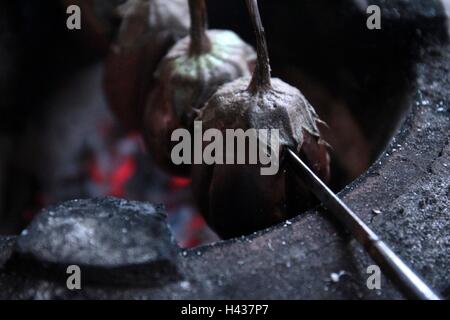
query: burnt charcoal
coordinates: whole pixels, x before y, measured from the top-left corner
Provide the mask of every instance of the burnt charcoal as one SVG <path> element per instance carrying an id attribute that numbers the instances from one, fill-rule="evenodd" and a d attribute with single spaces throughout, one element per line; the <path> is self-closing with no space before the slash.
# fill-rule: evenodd
<path id="1" fill-rule="evenodd" d="M 0 236 L 0 266 L 3 266 L 11 257 L 13 253 L 15 245 L 15 240 L 16 242 L 17 237 L 7 236 Z"/>
<path id="2" fill-rule="evenodd" d="M 70 201 L 43 211 L 17 239 L 16 253 L 10 266 L 16 270 L 23 270 L 39 276 L 65 279 L 67 266 L 76 265 L 80 267 L 85 281 L 123 285 L 136 284 L 157 285 L 179 278 L 176 264 L 177 248 L 166 223 L 166 217 L 163 208 L 149 203 L 141 203 L 111 198 Z"/>

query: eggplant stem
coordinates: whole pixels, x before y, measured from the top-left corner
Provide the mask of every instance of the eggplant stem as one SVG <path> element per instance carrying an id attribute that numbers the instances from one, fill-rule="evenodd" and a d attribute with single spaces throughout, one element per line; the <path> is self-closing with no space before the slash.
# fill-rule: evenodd
<path id="1" fill-rule="evenodd" d="M 191 21 L 190 36 L 191 41 L 190 42 L 189 55 L 201 55 L 210 51 L 211 49 L 211 43 L 206 31 L 208 26 L 207 17 L 207 13 L 205 0 L 189 0 L 189 5 Z"/>
<path id="2" fill-rule="evenodd" d="M 268 50 L 264 27 L 263 27 L 259 10 L 257 0 L 246 0 L 247 5 L 252 22 L 256 38 L 257 61 L 254 73 L 248 89 L 250 92 L 257 93 L 263 91 L 267 91 L 272 88 L 271 81 L 271 70 Z"/>

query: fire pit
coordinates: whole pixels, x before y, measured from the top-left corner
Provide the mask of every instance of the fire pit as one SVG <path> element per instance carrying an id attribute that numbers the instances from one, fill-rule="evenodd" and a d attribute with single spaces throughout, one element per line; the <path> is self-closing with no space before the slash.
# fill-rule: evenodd
<path id="1" fill-rule="evenodd" d="M 155 241 L 165 240 L 166 248 L 145 261 L 132 261 L 124 254 L 130 246 L 106 235 L 102 247 L 114 241 L 117 258 L 112 264 L 90 251 L 95 249 L 87 242 L 84 256 L 63 255 L 64 248 L 70 251 L 72 241 L 69 234 L 39 247 L 39 241 L 46 242 L 45 221 L 63 219 L 66 210 L 73 210 L 81 216 L 93 214 L 89 221 L 80 224 L 94 226 L 101 223 L 94 211 L 125 215 L 131 206 L 137 212 L 147 212 L 149 204 L 93 197 L 110 196 L 166 203 L 170 220 L 177 208 L 186 208 L 191 223 L 204 224 L 195 217 L 185 185 L 187 181 L 169 178 L 149 165 L 152 161 L 140 151 L 139 138 L 117 127 L 105 107 L 105 102 L 100 94 L 101 66 L 90 57 L 77 60 L 74 73 L 58 92 L 42 99 L 35 108 L 40 115 L 39 122 L 31 110 L 18 120 L 28 132 L 2 126 L 1 151 L 6 150 L 1 166 L 15 169 L 5 173 L 17 179 L 12 185 L 1 171 L 0 181 L 9 196 L 3 196 L 0 226 L 5 234 L 17 233 L 40 209 L 61 201 L 76 198 L 93 198 L 50 207 L 20 236 L 0 237 L 0 298 L 209 298 L 213 299 L 230 298 L 370 299 L 402 297 L 386 278 L 382 277 L 382 290 L 370 290 L 366 287 L 367 267 L 374 264 L 356 243 L 320 208 L 303 213 L 293 220 L 249 236 L 187 250 L 181 249 L 172 241 L 170 232 L 162 219 L 147 223 L 163 230 Z M 293 1 L 281 6 L 268 0 L 263 13 L 272 54 L 274 72 L 301 89 L 330 127 L 325 136 L 334 149 L 332 186 L 348 204 L 444 297 L 450 297 L 448 266 L 450 254 L 449 198 L 450 194 L 450 153 L 448 134 L 450 126 L 448 107 L 450 62 L 445 10 L 441 2 L 417 1 L 405 8 L 401 1 L 378 1 L 383 10 L 383 29 L 372 33 L 365 28 L 366 14 L 357 1 L 327 1 L 304 2 Z M 211 6 L 210 19 L 213 27 L 233 27 L 246 41 L 251 41 L 250 27 L 242 23 L 245 10 L 238 5 L 223 2 Z M 91 274 L 81 291 L 68 291 L 64 280 L 66 265 L 80 265 Z M 218 240 L 210 231 L 202 230 L 197 238 L 178 236 L 178 243 L 185 248 Z M 143 273 L 138 281 L 130 275 L 140 269 L 126 268 L 140 264 L 160 273 L 160 277 Z M 116 223 L 107 223 L 112 233 L 126 233 L 135 229 Z M 61 224 L 77 236 L 70 221 Z M 136 236 L 135 243 L 152 243 L 142 235 L 142 239 Z M 43 247 L 56 250 L 49 256 L 42 251 Z M 105 283 L 121 273 L 123 277 L 112 283 Z M 40 73 L 53 62 L 44 62 Z M 98 280 L 95 273 L 106 273 Z M 233 15 L 221 15 L 227 11 L 234 11 Z M 37 237 L 35 241 L 26 241 L 27 237 Z M 4 106 L 13 115 L 15 110 Z M 285 12 L 300 12 L 297 16 Z"/>

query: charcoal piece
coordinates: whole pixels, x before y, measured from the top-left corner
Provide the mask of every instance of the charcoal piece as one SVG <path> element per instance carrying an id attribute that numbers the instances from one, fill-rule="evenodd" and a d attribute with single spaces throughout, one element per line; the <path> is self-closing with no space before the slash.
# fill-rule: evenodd
<path id="1" fill-rule="evenodd" d="M 46 277 L 50 276 L 65 280 L 67 266 L 76 265 L 81 268 L 84 279 L 90 282 L 98 282 L 110 284 L 132 284 L 159 285 L 163 282 L 178 279 L 176 264 L 177 249 L 165 220 L 165 214 L 162 207 L 149 204 L 109 198 L 99 199 L 70 201 L 43 211 L 20 236 L 17 241 L 16 254 L 12 263 L 17 268 Z"/>

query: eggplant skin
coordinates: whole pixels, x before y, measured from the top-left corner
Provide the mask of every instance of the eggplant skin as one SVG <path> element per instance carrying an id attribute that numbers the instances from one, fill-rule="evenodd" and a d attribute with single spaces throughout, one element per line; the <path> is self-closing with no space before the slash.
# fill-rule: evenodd
<path id="1" fill-rule="evenodd" d="M 221 86 L 237 79 L 251 74 L 255 58 L 255 51 L 233 32 L 225 30 L 208 30 L 207 35 L 211 42 L 211 51 L 198 55 L 190 55 L 190 37 L 186 37 L 179 41 L 169 52 L 160 64 L 156 73 L 156 82 L 147 99 L 143 129 L 145 141 L 150 153 L 158 165 L 171 174 L 186 176 L 190 176 L 190 165 L 175 166 L 171 160 L 171 150 L 177 144 L 171 141 L 171 135 L 176 129 L 183 128 L 192 132 L 194 119 L 197 117 L 198 111 Z"/>
<path id="2" fill-rule="evenodd" d="M 109 107 L 123 126 L 130 130 L 141 130 L 144 113 L 144 108 L 149 91 L 151 91 L 154 84 L 154 74 L 159 64 L 172 46 L 180 39 L 188 34 L 190 22 L 188 5 L 186 0 L 129 0 L 116 10 L 122 21 L 116 39 L 110 49 L 105 61 L 104 89 Z"/>
<path id="3" fill-rule="evenodd" d="M 209 101 L 201 112 L 197 120 L 202 121 L 204 130 L 215 128 L 223 132 L 227 129 L 280 129 L 280 169 L 277 174 L 270 176 L 261 175 L 261 165 L 204 165 L 193 165 L 192 173 L 194 196 L 205 219 L 211 228 L 224 239 L 247 235 L 266 228 L 305 211 L 315 204 L 315 199 L 300 179 L 289 174 L 284 163 L 284 153 L 288 147 L 293 149 L 312 169 L 326 183 L 330 176 L 330 160 L 326 143 L 321 139 L 317 124 L 320 120 L 311 105 L 298 90 L 277 79 L 272 79 L 272 90 L 254 95 L 247 90 L 249 79 L 243 78 L 222 87 Z"/>

